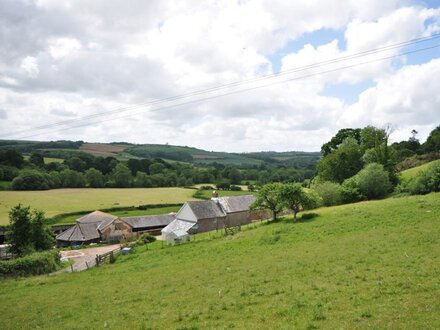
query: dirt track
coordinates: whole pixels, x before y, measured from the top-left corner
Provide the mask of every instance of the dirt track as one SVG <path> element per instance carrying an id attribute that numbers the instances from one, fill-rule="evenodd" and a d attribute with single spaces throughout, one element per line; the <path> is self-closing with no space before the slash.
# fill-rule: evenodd
<path id="1" fill-rule="evenodd" d="M 119 244 L 114 245 L 100 246 L 101 247 L 73 250 L 65 251 L 61 251 L 61 256 L 69 259 L 74 261 L 73 267 L 68 267 L 67 271 L 74 271 L 81 271 L 91 267 L 95 266 L 95 259 L 97 254 L 103 254 L 119 247 Z"/>

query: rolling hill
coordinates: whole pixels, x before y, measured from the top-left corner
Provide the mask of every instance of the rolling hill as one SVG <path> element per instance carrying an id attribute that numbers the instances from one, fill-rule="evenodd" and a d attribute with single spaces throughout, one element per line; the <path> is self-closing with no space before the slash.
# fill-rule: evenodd
<path id="1" fill-rule="evenodd" d="M 5 149 L 16 149 L 22 153 L 41 152 L 45 157 L 62 158 L 66 158 L 76 153 L 83 152 L 91 154 L 95 156 L 110 157 L 114 157 L 122 160 L 126 160 L 132 158 L 160 158 L 166 161 L 190 163 L 205 165 L 216 163 L 227 165 L 229 164 L 247 166 L 256 166 L 266 163 L 272 163 L 289 166 L 293 166 L 305 168 L 314 166 L 321 156 L 320 152 L 264 152 L 242 153 L 235 153 L 208 151 L 192 147 L 154 144 L 143 144 L 141 145 L 122 142 L 106 143 L 86 143 L 82 141 L 26 141 L 0 140 L 0 150 Z"/>
<path id="2" fill-rule="evenodd" d="M 178 246 L 161 249 L 160 241 L 149 247 L 138 247 L 131 255 L 119 257 L 115 263 L 81 273 L 38 277 L 0 281 L 0 299 L 3 329 L 32 328 L 146 328 L 188 329 L 209 328 L 246 328 L 359 329 L 363 328 L 428 329 L 440 328 L 440 284 L 438 275 L 440 271 L 440 221 L 440 193 L 423 196 L 397 198 L 318 209 L 316 217 L 294 224 L 289 217 L 275 223 L 270 222 L 248 227 L 236 235 L 213 239 L 213 235 L 200 234 L 195 241 Z"/>

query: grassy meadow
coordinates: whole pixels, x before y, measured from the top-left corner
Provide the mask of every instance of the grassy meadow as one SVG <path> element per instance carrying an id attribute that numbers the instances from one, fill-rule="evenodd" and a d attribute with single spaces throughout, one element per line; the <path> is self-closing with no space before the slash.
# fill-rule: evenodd
<path id="1" fill-rule="evenodd" d="M 408 169 L 401 172 L 400 171 L 401 179 L 405 181 L 406 181 L 416 176 L 422 171 L 425 171 L 430 166 L 435 163 L 439 163 L 440 161 L 440 160 L 436 160 L 431 162 L 430 162 L 419 166 Z"/>
<path id="2" fill-rule="evenodd" d="M 0 280 L 0 301 L 3 329 L 31 328 L 66 329 L 124 328 L 155 329 L 255 328 L 262 329 L 435 329 L 440 327 L 440 193 L 427 195 L 397 198 L 318 209 L 316 217 L 294 224 L 289 216 L 276 223 L 270 222 L 252 226 L 234 236 L 210 239 L 205 234 L 186 244 L 162 249 L 159 241 L 147 250 L 145 246 L 137 248 L 133 254 L 119 257 L 115 263 L 81 273 Z"/>
<path id="3" fill-rule="evenodd" d="M 8 213 L 11 208 L 20 203 L 45 211 L 47 217 L 51 217 L 59 214 L 79 211 L 83 211 L 125 206 L 135 206 L 147 204 L 168 204 L 183 203 L 188 200 L 194 199 L 192 196 L 196 190 L 191 189 L 177 188 L 143 188 L 117 189 L 103 189 L 81 188 L 79 189 L 58 189 L 43 191 L 0 191 L 0 224 L 6 224 L 9 222 L 8 217 Z"/>
<path id="4" fill-rule="evenodd" d="M 141 216 L 163 214 L 168 214 L 172 212 L 177 212 L 181 208 L 181 204 L 180 206 L 173 206 L 155 207 L 149 208 L 145 210 L 136 209 L 132 210 L 124 210 L 106 211 L 109 213 L 116 216 L 121 217 L 126 217 Z M 75 220 L 83 216 L 76 214 L 72 215 L 67 215 L 59 217 L 55 219 L 48 219 L 48 221 L 51 225 L 54 224 L 70 224 L 75 223 Z"/>

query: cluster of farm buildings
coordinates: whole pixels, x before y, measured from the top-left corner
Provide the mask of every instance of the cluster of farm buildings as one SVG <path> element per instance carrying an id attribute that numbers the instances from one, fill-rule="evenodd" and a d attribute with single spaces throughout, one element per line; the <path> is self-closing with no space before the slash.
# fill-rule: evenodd
<path id="1" fill-rule="evenodd" d="M 188 239 L 189 235 L 199 233 L 231 227 L 244 225 L 252 222 L 268 218 L 268 212 L 261 210 L 251 210 L 250 206 L 255 201 L 255 197 L 251 195 L 228 197 L 214 197 L 210 200 L 198 201 L 187 201 L 178 212 L 164 215 L 157 215 L 130 217 L 119 217 L 99 211 L 95 211 L 76 220 L 76 224 L 56 236 L 57 246 L 83 245 L 92 243 L 105 242 L 109 243 L 135 239 L 141 234 L 146 232 L 155 235 L 162 235 L 163 239 L 170 243 L 180 242 Z"/>

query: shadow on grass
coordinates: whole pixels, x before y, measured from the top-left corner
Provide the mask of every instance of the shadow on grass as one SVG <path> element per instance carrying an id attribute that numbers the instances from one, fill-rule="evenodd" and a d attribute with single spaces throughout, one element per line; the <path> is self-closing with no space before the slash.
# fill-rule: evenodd
<path id="1" fill-rule="evenodd" d="M 291 215 L 286 215 L 278 217 L 276 220 L 267 221 L 264 225 L 268 225 L 282 223 L 288 224 L 303 223 L 310 222 L 316 220 L 316 218 L 320 216 L 318 213 L 310 212 L 308 213 L 304 213 L 300 215 L 302 216 L 298 216 L 296 221 L 293 220 L 293 216 Z"/>

